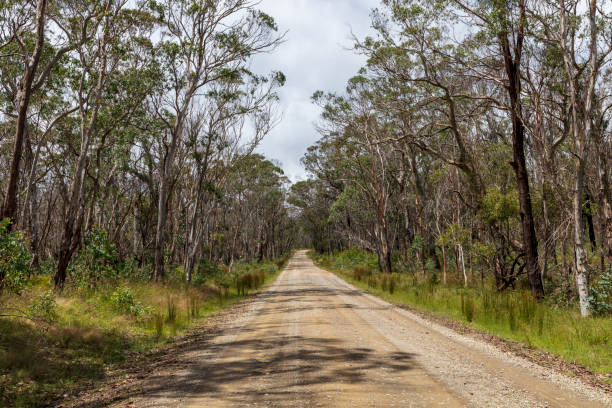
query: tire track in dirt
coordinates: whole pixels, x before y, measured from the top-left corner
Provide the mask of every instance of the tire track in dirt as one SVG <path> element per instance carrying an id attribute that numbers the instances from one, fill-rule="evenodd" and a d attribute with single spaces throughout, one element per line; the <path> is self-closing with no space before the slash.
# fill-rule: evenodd
<path id="1" fill-rule="evenodd" d="M 227 311 L 225 320 L 211 340 L 180 352 L 176 359 L 184 363 L 181 369 L 160 368 L 143 380 L 138 389 L 112 406 L 120 407 L 309 407 L 458 407 L 462 406 L 493 407 L 588 407 L 611 406 L 609 397 L 575 379 L 562 378 L 548 370 L 498 350 L 490 345 L 437 325 L 356 289 L 333 274 L 315 267 L 304 251 L 299 251 L 291 260 L 276 282 L 253 299 Z"/>

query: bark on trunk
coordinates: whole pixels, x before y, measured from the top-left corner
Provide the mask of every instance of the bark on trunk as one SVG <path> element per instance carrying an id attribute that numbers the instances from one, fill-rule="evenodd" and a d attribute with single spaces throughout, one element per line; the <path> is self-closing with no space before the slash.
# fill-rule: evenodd
<path id="1" fill-rule="evenodd" d="M 606 153 L 607 149 L 600 135 L 598 135 L 598 173 L 600 184 L 602 203 L 603 226 L 602 227 L 602 256 L 607 258 L 608 265 L 612 265 L 612 190 L 610 186 L 610 177 L 608 171 L 608 156 Z"/>
<path id="2" fill-rule="evenodd" d="M 34 50 L 27 64 L 17 95 L 17 114 L 15 138 L 8 176 L 7 189 L 4 202 L 2 208 L 2 214 L 0 218 L 8 218 L 12 221 L 8 228 L 11 228 L 17 217 L 17 195 L 19 174 L 19 170 L 22 154 L 24 137 L 27 124 L 27 115 L 32 89 L 32 85 L 42 51 L 44 40 L 45 12 L 47 0 L 38 0 L 36 14 L 36 42 Z"/>
<path id="3" fill-rule="evenodd" d="M 523 245 L 525 253 L 526 269 L 532 294 L 536 299 L 540 299 L 544 296 L 544 292 L 538 258 L 538 245 L 532 208 L 527 167 L 525 157 L 524 147 L 525 131 L 522 119 L 521 88 L 521 61 L 525 19 L 525 3 L 520 0 L 519 5 L 520 13 L 513 56 L 510 48 L 509 33 L 501 33 L 500 38 L 502 52 L 504 56 L 505 68 L 508 81 L 507 89 L 511 105 L 511 114 L 513 129 L 512 133 L 513 143 L 513 160 L 512 164 L 517 181 L 519 198 Z"/>
<path id="4" fill-rule="evenodd" d="M 166 221 L 167 210 L 166 209 L 166 199 L 168 187 L 168 181 L 166 175 L 164 174 L 161 181 L 159 190 L 158 201 L 158 209 L 156 231 L 155 244 L 154 267 L 153 278 L 155 281 L 159 281 L 163 280 L 165 274 L 164 263 L 164 236 Z"/>
<path id="5" fill-rule="evenodd" d="M 579 298 L 581 316 L 587 316 L 590 314 L 588 301 L 589 291 L 587 269 L 587 263 L 586 252 L 584 248 L 584 225 L 582 220 L 584 169 L 584 160 L 578 160 L 576 172 L 576 178 L 573 197 L 574 227 L 574 251 L 576 278 L 577 287 Z"/>

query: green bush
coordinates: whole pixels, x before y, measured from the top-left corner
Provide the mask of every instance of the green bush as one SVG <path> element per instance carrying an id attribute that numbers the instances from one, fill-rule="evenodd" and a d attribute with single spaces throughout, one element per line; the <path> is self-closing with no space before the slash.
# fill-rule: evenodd
<path id="1" fill-rule="evenodd" d="M 11 232 L 7 230 L 10 223 L 8 219 L 0 220 L 0 294 L 4 289 L 18 294 L 26 287 L 29 276 L 29 264 L 32 258 L 27 248 L 27 244 L 22 234 L 18 232 Z"/>
<path id="2" fill-rule="evenodd" d="M 110 298 L 111 304 L 116 311 L 120 313 L 127 314 L 138 317 L 143 317 L 148 314 L 150 314 L 149 308 L 143 306 L 140 302 L 136 300 L 129 288 L 125 287 L 118 287 L 112 294 Z"/>
<path id="3" fill-rule="evenodd" d="M 57 320 L 58 316 L 57 311 L 57 305 L 54 294 L 51 290 L 47 292 L 39 295 L 34 298 L 32 303 L 28 309 L 28 313 L 33 316 L 44 320 L 50 322 Z"/>
<path id="4" fill-rule="evenodd" d="M 99 283 L 108 282 L 114 282 L 120 277 L 119 256 L 115 245 L 109 241 L 105 232 L 100 230 L 92 230 L 86 236 L 84 249 L 79 253 L 70 267 L 70 273 L 75 284 L 80 287 L 85 288 L 95 288 Z M 132 268 L 122 268 L 127 270 L 132 271 Z"/>
<path id="5" fill-rule="evenodd" d="M 590 309 L 594 315 L 603 316 L 603 315 L 612 314 L 612 265 L 603 273 L 598 282 L 598 283 L 591 288 L 591 296 L 589 297 Z"/>
<path id="6" fill-rule="evenodd" d="M 192 279 L 193 284 L 204 284 L 209 280 L 217 278 L 220 273 L 220 270 L 217 264 L 210 261 L 204 256 L 200 261 L 197 268 L 195 275 Z"/>

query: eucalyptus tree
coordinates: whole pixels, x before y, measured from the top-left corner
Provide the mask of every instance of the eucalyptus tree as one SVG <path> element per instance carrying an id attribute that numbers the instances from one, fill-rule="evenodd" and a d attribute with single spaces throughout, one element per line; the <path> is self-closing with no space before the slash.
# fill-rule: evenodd
<path id="1" fill-rule="evenodd" d="M 526 268 L 532 293 L 536 298 L 540 299 L 545 296 L 538 257 L 538 242 L 536 234 L 529 181 L 529 177 L 525 155 L 525 126 L 523 120 L 522 95 L 522 62 L 527 23 L 527 5 L 525 0 L 511 0 L 506 2 L 496 3 L 481 3 L 477 1 L 472 4 L 456 1 L 459 9 L 465 11 L 471 17 L 469 21 L 477 23 L 481 31 L 474 34 L 475 38 L 481 38 L 487 34 L 494 36 L 499 48 L 499 57 L 503 62 L 505 74 L 500 82 L 506 91 L 509 102 L 509 112 L 512 124 L 512 134 L 513 156 L 512 166 L 515 172 L 519 198 L 523 248 L 525 255 Z M 485 76 L 491 77 L 490 69 L 485 69 Z"/>
<path id="2" fill-rule="evenodd" d="M 592 0 L 588 1 L 588 12 L 584 13 L 579 9 L 583 6 L 580 1 L 567 1 L 561 0 L 558 5 L 559 29 L 557 39 L 563 57 L 565 72 L 568 81 L 571 112 L 571 131 L 574 143 L 573 158 L 575 177 L 573 196 L 574 240 L 574 259 L 581 314 L 585 316 L 590 314 L 588 298 L 589 292 L 586 252 L 584 246 L 584 225 L 582 221 L 584 198 L 584 182 L 588 153 L 595 140 L 593 126 L 595 111 L 594 101 L 601 71 L 609 66 L 612 41 L 609 21 L 611 16 L 606 11 L 609 7 L 609 3 Z M 580 40 L 582 36 L 589 39 L 581 46 Z"/>
<path id="3" fill-rule="evenodd" d="M 92 38 L 101 20 L 99 16 L 105 7 L 95 4 L 83 7 L 77 2 L 55 2 L 49 5 L 47 0 L 37 0 L 22 2 L 5 2 L 1 5 L 3 29 L 1 35 L 2 49 L 10 49 L 9 45 L 14 44 L 14 52 L 9 52 L 8 56 L 18 56 L 23 67 L 23 72 L 19 79 L 13 102 L 15 122 L 14 145 L 9 169 L 5 196 L 0 216 L 16 221 L 18 206 L 17 201 L 19 174 L 27 123 L 28 110 L 32 95 L 41 90 L 56 66 L 66 54 L 74 50 Z M 40 64 L 43 53 L 47 53 L 41 66 Z"/>
<path id="4" fill-rule="evenodd" d="M 198 98 L 205 97 L 209 87 L 230 77 L 240 77 L 245 74 L 243 69 L 251 57 L 259 53 L 272 51 L 282 42 L 282 35 L 277 35 L 277 26 L 271 17 L 255 9 L 256 4 L 247 0 L 232 0 L 168 1 L 153 4 L 159 18 L 163 22 L 162 39 L 160 46 L 163 54 L 163 68 L 167 75 L 165 79 L 166 90 L 151 100 L 155 113 L 164 124 L 165 128 L 159 141 L 158 184 L 157 223 L 155 237 L 155 259 L 153 278 L 158 280 L 164 277 L 164 246 L 166 230 L 167 206 L 171 175 L 177 150 L 184 141 L 184 128 L 189 112 Z"/>
<path id="5" fill-rule="evenodd" d="M 393 151 L 383 142 L 389 135 L 389 129 L 383 113 L 379 111 L 373 103 L 372 84 L 364 77 L 358 76 L 351 79 L 345 97 L 329 94 L 316 93 L 313 98 L 324 106 L 323 114 L 324 124 L 319 128 L 324 137 L 341 144 L 344 158 L 343 173 L 344 180 L 362 193 L 365 201 L 374 214 L 374 242 L 376 246 L 381 269 L 388 273 L 392 271 L 389 223 L 388 212 L 393 189 L 392 165 L 395 161 Z"/>
<path id="6" fill-rule="evenodd" d="M 117 132 L 131 116 L 149 91 L 150 84 L 138 80 L 147 76 L 145 70 L 137 75 L 132 71 L 126 72 L 126 55 L 130 56 L 129 48 L 133 38 L 124 34 L 133 32 L 134 14 L 125 7 L 127 1 L 119 0 L 107 0 L 102 4 L 98 4 L 90 7 L 101 7 L 99 28 L 88 41 L 77 41 L 80 45 L 74 50 L 73 69 L 70 86 L 72 99 L 77 107 L 79 115 L 74 121 L 73 132 L 76 140 L 74 168 L 66 198 L 63 231 L 58 248 L 58 262 L 54 280 L 57 288 L 61 288 L 65 281 L 67 268 L 74 252 L 81 242 L 81 232 L 86 222 L 86 206 L 83 201 L 86 187 L 86 176 L 91 156 L 91 148 L 94 142 L 98 141 L 98 158 L 109 134 L 117 136 Z M 82 33 L 78 31 L 67 31 L 66 35 L 78 38 Z"/>
<path id="7" fill-rule="evenodd" d="M 282 73 L 274 73 L 269 77 L 261 77 L 244 70 L 242 73 L 226 77 L 208 92 L 207 98 L 201 100 L 191 113 L 192 117 L 189 124 L 187 145 L 191 147 L 195 172 L 190 197 L 192 211 L 187 225 L 189 232 L 187 237 L 185 262 L 186 278 L 189 283 L 194 267 L 198 262 L 196 258 L 203 235 L 201 205 L 205 192 L 213 192 L 217 194 L 226 181 L 229 171 L 235 162 L 249 156 L 276 122 L 275 107 L 277 99 L 276 89 L 284 84 L 285 79 Z M 212 177 L 208 174 L 211 167 L 220 167 L 221 171 L 214 172 L 218 177 Z"/>
<path id="8" fill-rule="evenodd" d="M 357 46 L 370 57 L 370 66 L 379 73 L 408 81 L 422 94 L 410 101 L 411 108 L 420 110 L 434 103 L 447 105 L 447 118 L 444 122 L 427 120 L 424 135 L 451 132 L 454 136 L 458 153 L 457 159 L 444 158 L 449 153 L 431 148 L 431 142 L 423 143 L 423 132 L 412 132 L 419 147 L 457 166 L 466 174 L 477 197 L 484 188 L 466 136 L 471 132 L 478 132 L 483 122 L 473 113 L 487 111 L 504 110 L 510 113 L 513 148 L 512 165 L 515 171 L 521 207 L 522 237 L 520 248 L 525 255 L 525 264 L 534 296 L 540 298 L 544 295 L 538 260 L 538 250 L 525 155 L 525 132 L 521 111 L 521 62 L 526 20 L 526 6 L 524 1 L 495 3 L 450 1 L 431 4 L 408 0 L 390 0 L 382 2 L 389 8 L 389 16 L 381 12 L 375 15 L 375 26 L 380 34 L 379 39 L 368 39 Z M 448 21 L 458 25 L 463 33 L 458 36 L 444 27 Z M 402 123 L 399 131 L 405 133 L 415 128 Z"/>

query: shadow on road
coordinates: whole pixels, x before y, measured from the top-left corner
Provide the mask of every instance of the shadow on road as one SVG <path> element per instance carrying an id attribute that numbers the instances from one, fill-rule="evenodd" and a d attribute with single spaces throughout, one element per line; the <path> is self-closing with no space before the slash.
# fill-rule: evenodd
<path id="1" fill-rule="evenodd" d="M 327 338 L 318 331 L 317 325 L 322 323 L 314 318 L 312 322 L 304 321 L 315 315 L 325 315 L 323 311 L 348 309 L 354 310 L 360 307 L 343 302 L 341 298 L 363 296 L 362 292 L 350 289 L 330 288 L 311 282 L 303 286 L 294 282 L 291 286 L 280 281 L 273 288 L 257 295 L 253 301 L 262 302 L 255 319 L 248 324 L 225 330 L 221 333 L 199 334 L 189 338 L 175 350 L 175 369 L 168 368 L 168 364 L 159 364 L 165 369 L 152 372 L 142 384 L 125 389 L 115 395 L 103 395 L 78 407 L 98 407 L 143 396 L 151 401 L 165 399 L 172 401 L 206 397 L 229 405 L 255 401 L 265 395 L 265 401 L 270 401 L 279 406 L 289 405 L 290 400 L 294 400 L 296 393 L 307 393 L 310 386 L 325 384 L 358 384 L 368 382 L 368 370 L 378 370 L 389 375 L 389 380 L 403 372 L 414 369 L 414 355 L 400 352 L 384 352 L 370 348 L 353 346 L 359 342 L 344 340 L 336 335 Z M 294 322 L 302 327 L 313 324 L 308 332 L 313 336 L 305 336 L 302 329 L 299 336 L 287 329 Z M 292 270 L 299 269 L 301 265 L 291 265 Z M 226 337 L 234 340 L 220 341 Z"/>
<path id="2" fill-rule="evenodd" d="M 232 403 L 253 399 L 266 393 L 266 398 L 282 405 L 283 399 L 288 398 L 300 387 L 333 382 L 338 383 L 358 383 L 368 381 L 364 374 L 369 369 L 386 369 L 394 373 L 412 369 L 413 365 L 411 354 L 397 352 L 384 354 L 368 348 L 347 348 L 343 342 L 331 339 L 309 338 L 298 336 L 286 336 L 277 338 L 267 338 L 239 341 L 232 341 L 219 344 L 194 344 L 193 348 L 206 348 L 211 355 L 224 354 L 224 358 L 219 360 L 199 361 L 190 365 L 180 377 L 173 373 L 152 375 L 142 390 L 135 390 L 113 400 L 116 402 L 143 395 L 153 399 L 161 397 L 170 399 L 195 397 L 203 395 Z M 270 375 L 273 380 L 260 389 L 255 387 L 233 389 L 232 384 L 254 384 Z M 80 407 L 104 406 L 110 402 L 104 397 L 98 401 L 90 401 Z M 265 353 L 262 359 L 255 357 L 261 352 Z M 294 382 L 297 377 L 298 383 Z"/>

